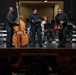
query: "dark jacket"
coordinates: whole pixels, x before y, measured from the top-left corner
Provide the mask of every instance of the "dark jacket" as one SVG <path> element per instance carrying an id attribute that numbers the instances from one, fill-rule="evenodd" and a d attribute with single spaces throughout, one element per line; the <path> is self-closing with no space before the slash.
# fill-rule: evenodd
<path id="1" fill-rule="evenodd" d="M 33 14 L 33 13 L 28 17 L 30 18 L 30 22 L 33 24 L 31 25 L 40 26 L 40 22 L 37 20 L 40 19 L 40 15 L 38 14 Z M 32 23 L 32 20 L 34 20 L 34 23 Z"/>
<path id="2" fill-rule="evenodd" d="M 55 18 L 55 21 L 58 26 L 60 23 L 60 21 L 64 21 L 63 26 L 66 26 L 68 21 L 68 17 L 67 17 L 66 13 L 60 13 L 62 14 L 57 14 Z"/>
<path id="3" fill-rule="evenodd" d="M 7 22 L 6 20 L 6 27 L 8 24 L 8 27 L 13 27 L 11 26 L 15 25 L 15 18 L 12 13 L 8 13 L 6 17 Z"/>

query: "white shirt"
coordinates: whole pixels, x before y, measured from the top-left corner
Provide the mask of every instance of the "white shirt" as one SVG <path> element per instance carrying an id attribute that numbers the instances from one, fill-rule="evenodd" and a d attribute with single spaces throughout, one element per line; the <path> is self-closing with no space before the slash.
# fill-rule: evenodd
<path id="1" fill-rule="evenodd" d="M 41 23 L 42 31 L 44 31 L 44 24 L 46 24 L 46 21 L 42 21 Z"/>

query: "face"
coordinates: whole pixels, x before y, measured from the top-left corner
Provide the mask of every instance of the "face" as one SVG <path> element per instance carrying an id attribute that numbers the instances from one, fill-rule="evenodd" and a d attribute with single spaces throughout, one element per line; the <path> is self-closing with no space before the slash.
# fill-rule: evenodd
<path id="1" fill-rule="evenodd" d="M 62 12 L 62 10 L 60 8 L 58 11 L 58 14 L 61 14 Z"/>
<path id="2" fill-rule="evenodd" d="M 43 18 L 46 22 L 47 18 L 45 15 Z"/>
<path id="3" fill-rule="evenodd" d="M 35 14 L 37 14 L 37 9 L 36 9 L 32 12 Z"/>
<path id="4" fill-rule="evenodd" d="M 45 20 L 47 20 L 47 17 L 45 17 Z"/>
<path id="5" fill-rule="evenodd" d="M 9 10 L 10 12 L 14 12 L 14 11 L 13 7 L 10 7 Z"/>

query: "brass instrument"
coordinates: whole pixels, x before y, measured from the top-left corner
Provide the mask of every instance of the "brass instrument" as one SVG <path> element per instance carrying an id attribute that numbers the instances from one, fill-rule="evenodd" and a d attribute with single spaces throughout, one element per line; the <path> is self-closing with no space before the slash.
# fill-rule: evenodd
<path id="1" fill-rule="evenodd" d="M 63 25 L 61 23 L 59 26 L 58 24 L 58 29 L 62 29 L 63 27 Z"/>
<path id="2" fill-rule="evenodd" d="M 48 29 L 46 29 L 42 32 L 47 32 L 51 30 L 54 30 L 62 29 L 63 27 L 63 22 L 62 24 L 60 20 L 60 26 L 59 24 L 57 28 L 53 28 L 53 29 L 52 28 Z"/>
<path id="3" fill-rule="evenodd" d="M 58 25 L 58 29 L 62 29 L 63 27 L 63 22 L 62 24 L 60 20 L 60 25 Z"/>

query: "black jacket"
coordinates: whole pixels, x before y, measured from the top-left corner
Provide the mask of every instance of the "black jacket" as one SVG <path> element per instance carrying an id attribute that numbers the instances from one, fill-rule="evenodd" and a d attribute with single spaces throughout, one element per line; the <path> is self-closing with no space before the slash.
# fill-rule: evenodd
<path id="1" fill-rule="evenodd" d="M 6 17 L 6 25 L 9 25 L 7 26 L 12 27 L 14 24 L 15 26 L 15 18 L 13 14 L 12 13 L 8 13 Z"/>
<path id="2" fill-rule="evenodd" d="M 68 21 L 68 18 L 66 14 L 64 13 L 60 13 L 62 14 L 57 14 L 55 18 L 55 21 L 58 26 L 60 23 L 60 21 L 64 21 L 63 26 L 66 26 Z"/>
<path id="3" fill-rule="evenodd" d="M 32 25 L 38 26 L 39 25 L 41 25 L 39 24 L 42 23 L 37 20 L 40 19 L 40 15 L 39 14 L 35 14 L 31 13 L 33 14 L 29 15 L 30 21 L 32 24 Z M 33 19 L 34 21 L 34 22 L 33 24 L 32 21 Z"/>

